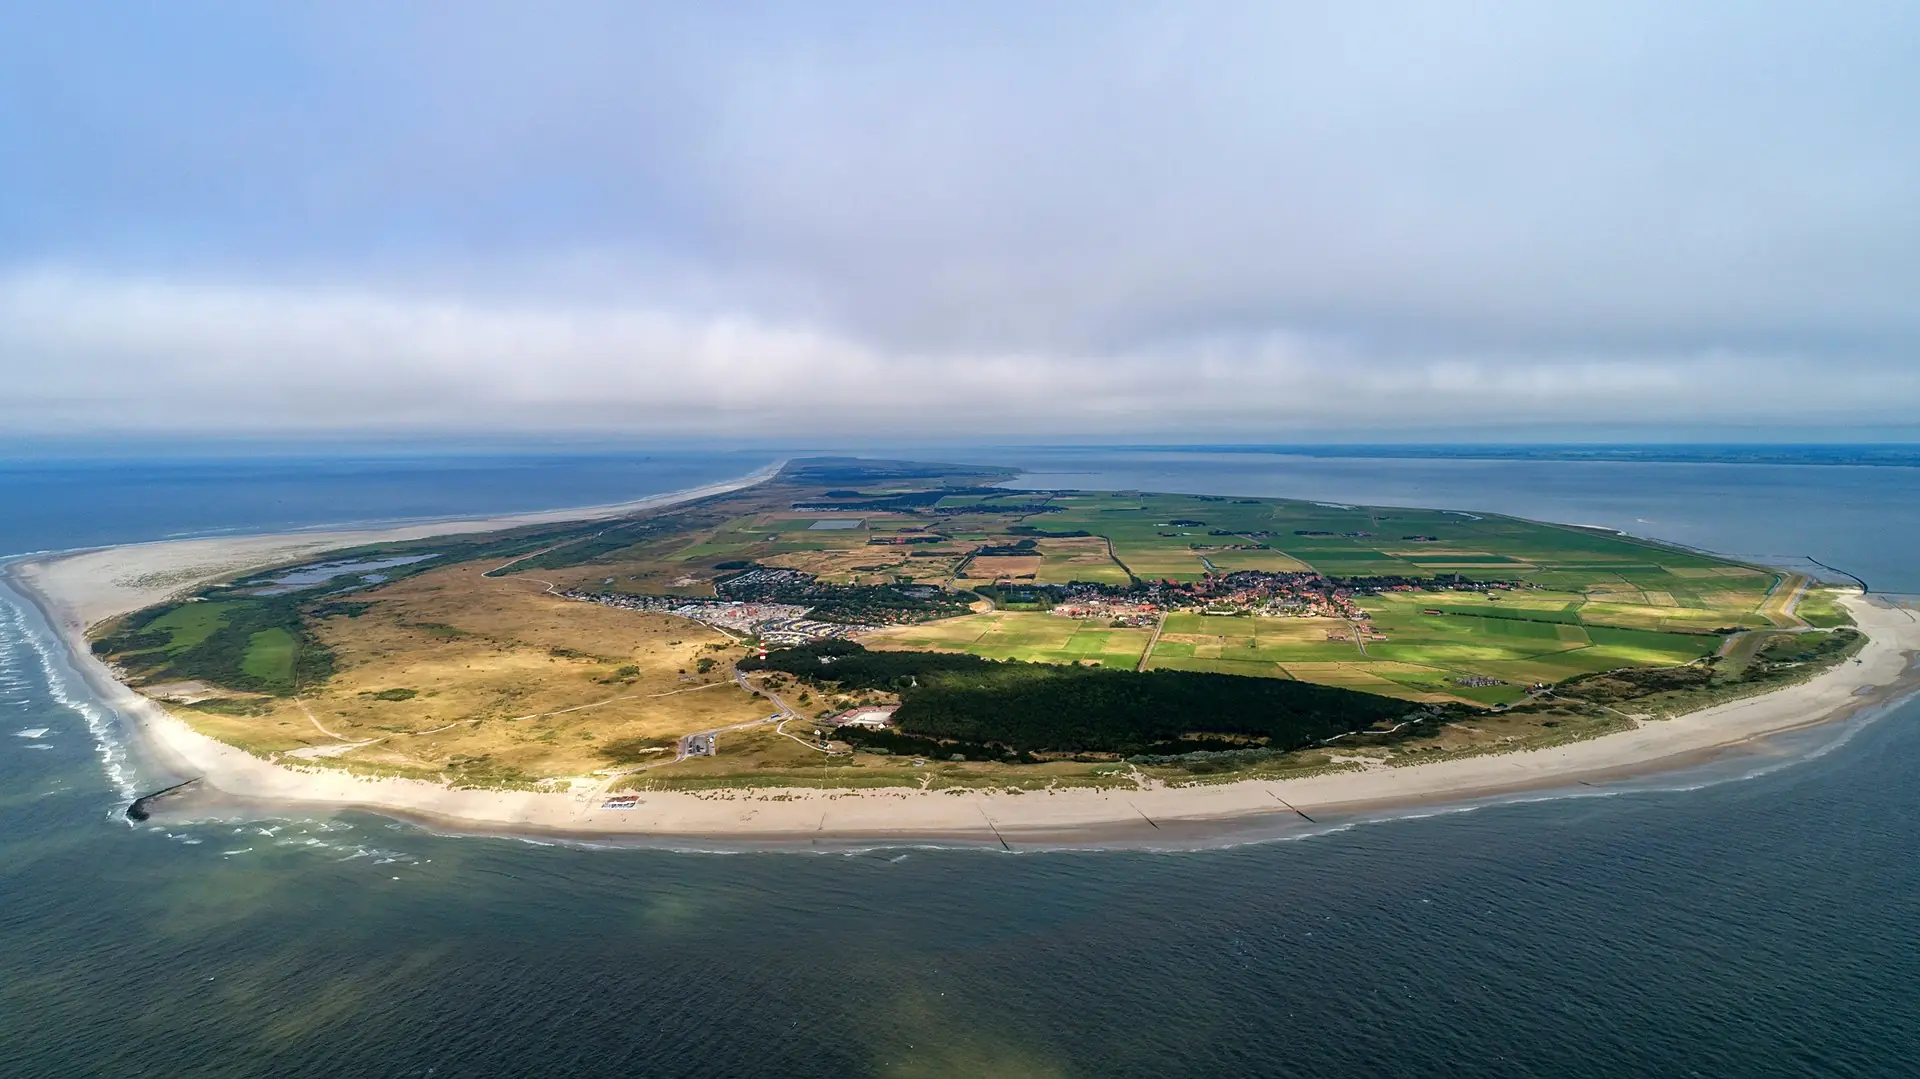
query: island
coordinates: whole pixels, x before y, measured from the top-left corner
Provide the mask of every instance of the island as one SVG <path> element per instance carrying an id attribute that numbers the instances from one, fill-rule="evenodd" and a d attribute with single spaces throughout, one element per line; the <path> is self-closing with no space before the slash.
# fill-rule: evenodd
<path id="1" fill-rule="evenodd" d="M 676 498 L 586 512 L 360 532 L 173 542 L 14 563 L 8 574 L 66 630 L 99 692 L 138 725 L 149 753 L 173 775 L 246 800 L 373 809 L 447 826 L 573 834 L 852 835 L 1053 836 L 1446 800 L 1673 766 L 1760 736 L 1853 712 L 1903 691 L 1920 634 L 1911 612 L 1805 576 L 1587 526 L 1542 523 L 1492 513 L 1170 493 L 1009 489 L 1010 469 L 921 462 L 814 457 Z"/>

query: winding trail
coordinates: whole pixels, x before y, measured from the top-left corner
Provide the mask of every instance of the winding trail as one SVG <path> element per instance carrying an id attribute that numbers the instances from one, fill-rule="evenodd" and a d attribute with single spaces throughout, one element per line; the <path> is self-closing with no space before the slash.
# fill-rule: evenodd
<path id="1" fill-rule="evenodd" d="M 736 666 L 732 671 L 733 678 L 740 687 L 748 691 L 764 697 L 774 704 L 777 710 L 789 718 L 798 718 L 799 714 L 774 692 L 752 683 Z"/>
<path id="2" fill-rule="evenodd" d="M 302 697 L 294 696 L 295 703 L 313 726 L 323 734 L 336 740 L 337 746 L 309 746 L 287 751 L 289 757 L 305 759 L 341 756 L 350 751 L 384 741 L 384 737 L 361 740 L 349 739 L 324 726 L 310 710 Z"/>
<path id="3" fill-rule="evenodd" d="M 785 731 L 784 726 L 786 722 L 790 722 L 794 717 L 789 717 L 779 721 L 775 733 L 795 741 L 810 749 L 825 753 L 830 756 L 839 755 L 835 751 L 806 740 Z"/>

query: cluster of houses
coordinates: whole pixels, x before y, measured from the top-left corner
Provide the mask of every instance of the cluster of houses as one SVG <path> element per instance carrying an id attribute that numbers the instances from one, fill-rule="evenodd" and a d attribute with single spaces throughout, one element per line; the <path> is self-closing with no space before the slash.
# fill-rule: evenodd
<path id="1" fill-rule="evenodd" d="M 1119 626 L 1151 626 L 1167 611 L 1196 611 L 1219 614 L 1250 614 L 1273 617 L 1312 617 L 1340 619 L 1354 624 L 1365 640 L 1385 640 L 1373 628 L 1370 616 L 1355 601 L 1356 596 L 1435 589 L 1489 591 L 1526 587 L 1518 582 L 1484 582 L 1455 577 L 1438 580 L 1391 577 L 1334 579 L 1310 572 L 1233 571 L 1188 583 L 1168 581 L 1149 582 L 1123 589 L 1094 584 L 1073 584 L 1061 588 L 1051 613 L 1074 619 L 1105 619 Z"/>
<path id="2" fill-rule="evenodd" d="M 1225 614 L 1253 614 L 1283 617 L 1329 617 L 1364 622 L 1368 617 L 1351 598 L 1354 592 L 1317 574 L 1238 571 L 1187 583 L 1167 581 L 1152 582 L 1124 590 L 1081 584 L 1067 586 L 1051 611 L 1064 617 L 1109 619 L 1117 625 L 1152 625 L 1164 612 L 1186 610 Z"/>
<path id="3" fill-rule="evenodd" d="M 873 728 L 884 728 L 891 725 L 894 713 L 897 709 L 898 705 L 876 706 L 869 705 L 855 707 L 825 718 L 820 722 L 835 727 L 855 726 Z"/>
<path id="4" fill-rule="evenodd" d="M 715 582 L 716 593 L 747 592 L 782 586 L 806 585 L 812 582 L 812 576 L 798 570 L 774 567 L 754 567 L 743 572 Z"/>
<path id="5" fill-rule="evenodd" d="M 1068 598 L 1050 609 L 1051 614 L 1080 620 L 1093 619 L 1109 620 L 1114 626 L 1133 626 L 1150 627 L 1156 623 L 1164 609 L 1150 600 L 1136 599 L 1130 596 L 1114 596 L 1097 593 L 1074 595 L 1070 588 Z"/>
<path id="6" fill-rule="evenodd" d="M 736 634 L 757 637 L 763 644 L 789 646 L 869 631 L 878 627 L 823 622 L 806 618 L 812 608 L 792 604 L 764 603 L 576 591 L 559 593 L 566 598 L 586 601 L 627 610 L 669 614 L 699 622 Z"/>
<path id="7" fill-rule="evenodd" d="M 847 637 L 881 628 L 877 626 L 830 623 L 803 618 L 761 623 L 748 632 L 757 636 L 763 645 L 792 646 L 825 639 Z"/>

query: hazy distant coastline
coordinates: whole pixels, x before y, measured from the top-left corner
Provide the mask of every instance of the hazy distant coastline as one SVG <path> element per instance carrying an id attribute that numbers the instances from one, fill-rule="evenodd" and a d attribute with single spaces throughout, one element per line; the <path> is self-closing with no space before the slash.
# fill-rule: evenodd
<path id="1" fill-rule="evenodd" d="M 1812 465 L 1920 467 L 1920 444 L 1906 443 L 1754 444 L 1732 443 L 1671 444 L 1353 444 L 1281 444 L 1195 445 L 1186 444 L 1061 447 L 1145 452 L 1247 454 L 1323 458 L 1581 461 L 1649 463 Z"/>

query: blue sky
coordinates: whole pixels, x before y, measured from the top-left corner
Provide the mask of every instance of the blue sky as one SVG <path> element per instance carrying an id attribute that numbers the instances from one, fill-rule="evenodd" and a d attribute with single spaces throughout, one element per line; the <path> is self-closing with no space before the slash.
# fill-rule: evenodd
<path id="1" fill-rule="evenodd" d="M 1910 4 L 1470 4 L 644 5 L 16 4 L 0 9 L 0 429 L 28 433 L 765 436 L 856 430 L 883 436 L 1221 440 L 1640 432 L 1651 438 L 1906 430 L 1920 401 L 1920 164 L 1920 7 Z"/>

